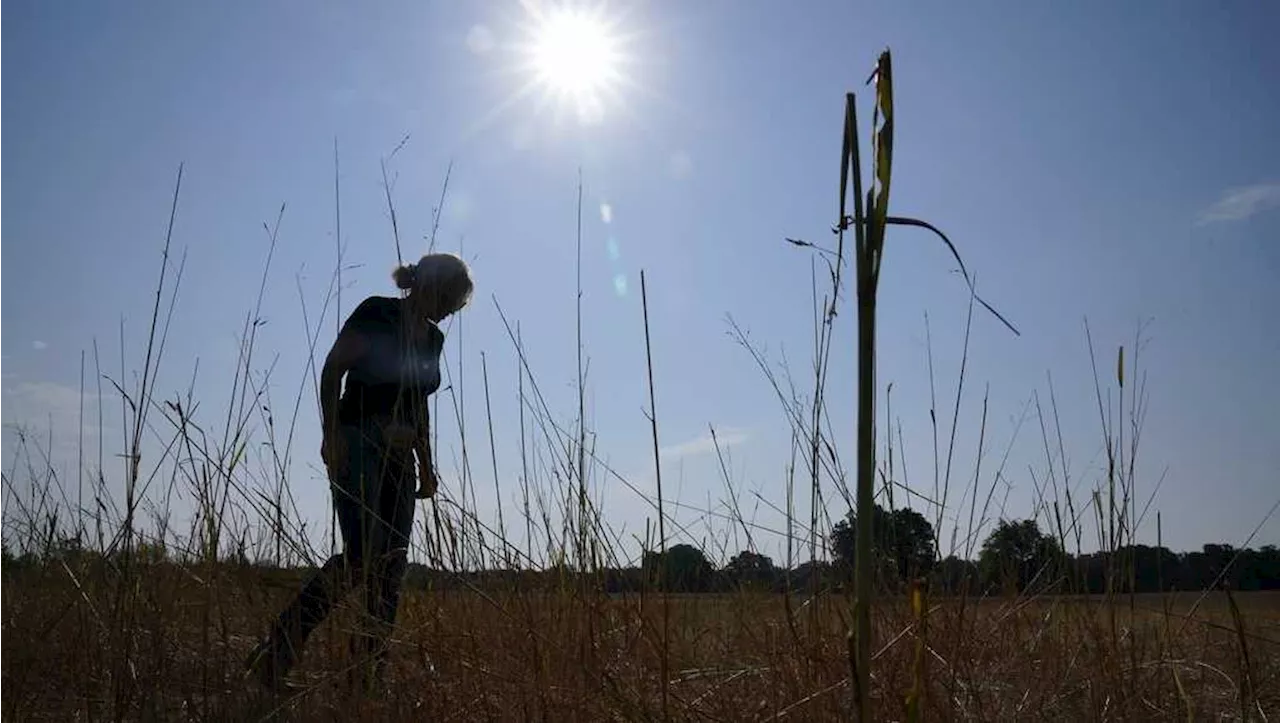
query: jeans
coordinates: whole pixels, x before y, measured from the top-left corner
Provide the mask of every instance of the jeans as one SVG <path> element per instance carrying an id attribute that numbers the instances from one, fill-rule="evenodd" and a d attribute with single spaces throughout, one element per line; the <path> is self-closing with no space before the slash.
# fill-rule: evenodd
<path id="1" fill-rule="evenodd" d="M 330 481 L 334 505 L 343 541 L 343 552 L 327 559 L 278 618 L 271 632 L 271 644 L 284 659 L 286 669 L 300 654 L 306 640 L 338 601 L 363 581 L 365 589 L 364 602 L 366 616 L 363 635 L 364 652 L 380 668 L 386 657 L 386 643 L 396 618 L 402 580 L 405 573 L 414 512 L 414 463 L 410 449 L 393 447 L 386 442 L 381 428 L 375 425 L 344 426 L 339 429 L 347 444 L 348 465 Z"/>

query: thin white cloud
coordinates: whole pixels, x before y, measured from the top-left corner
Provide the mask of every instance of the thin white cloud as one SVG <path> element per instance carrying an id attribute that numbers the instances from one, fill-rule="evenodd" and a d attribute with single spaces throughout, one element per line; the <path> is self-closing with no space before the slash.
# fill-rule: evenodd
<path id="1" fill-rule="evenodd" d="M 55 456 L 71 459 L 81 434 L 81 396 L 78 388 L 52 382 L 22 381 L 5 385 L 0 395 L 2 410 L 0 417 L 4 427 L 2 456 L 8 460 L 11 453 L 10 445 L 14 440 L 10 433 L 19 428 L 43 439 L 52 434 L 54 449 L 48 451 Z M 85 441 L 96 438 L 98 431 L 98 395 L 86 388 L 83 401 L 83 433 Z M 110 418 L 104 420 L 105 426 L 110 427 Z"/>
<path id="2" fill-rule="evenodd" d="M 1216 222 L 1240 221 L 1261 213 L 1280 207 L 1280 183 L 1260 183 L 1247 186 L 1236 187 L 1225 190 L 1217 201 L 1199 215 L 1199 225 Z"/>
<path id="3" fill-rule="evenodd" d="M 734 428 L 717 429 L 715 441 L 709 432 L 703 435 L 677 444 L 660 448 L 660 456 L 664 458 L 681 458 L 715 452 L 717 440 L 722 451 L 745 442 L 749 439 L 749 434 L 746 430 Z"/>
<path id="4" fill-rule="evenodd" d="M 82 396 L 77 388 L 52 382 L 23 381 L 3 387 L 3 406 L 2 421 L 6 424 L 32 424 L 47 426 L 51 417 L 56 422 L 78 420 Z M 86 424 L 89 420 L 90 410 L 96 410 L 97 394 L 87 388 L 84 393 Z"/>
<path id="5" fill-rule="evenodd" d="M 120 436 L 114 431 L 120 423 L 119 408 L 103 417 L 99 416 L 100 396 L 88 389 L 84 390 L 83 407 L 78 386 L 41 381 L 19 381 L 0 385 L 0 459 L 15 459 L 18 454 L 30 454 L 70 481 L 79 479 L 79 465 L 96 466 L 99 459 L 106 462 L 119 450 Z M 163 454 L 146 449 L 142 458 L 152 461 L 163 458 Z M 113 482 L 109 482 L 108 494 L 119 494 Z M 99 453 L 98 441 L 102 439 L 102 449 Z"/>
<path id="6" fill-rule="evenodd" d="M 31 343 L 34 350 L 41 351 L 48 349 L 48 344 L 45 342 L 40 340 L 36 340 Z"/>
<path id="7" fill-rule="evenodd" d="M 603 223 L 610 224 L 613 218 L 613 211 L 612 206 L 608 203 L 600 203 L 600 213 Z"/>
<path id="8" fill-rule="evenodd" d="M 470 51 L 477 55 L 484 55 L 493 49 L 495 45 L 495 41 L 494 36 L 487 26 L 481 24 L 477 24 L 471 27 L 466 37 L 466 43 Z"/>
<path id="9" fill-rule="evenodd" d="M 62 411 L 78 407 L 80 398 L 78 390 L 56 383 L 23 381 L 3 388 L 3 421 L 8 422 L 17 422 L 32 416 L 28 413 L 34 412 L 36 420 L 45 417 L 47 413 Z"/>

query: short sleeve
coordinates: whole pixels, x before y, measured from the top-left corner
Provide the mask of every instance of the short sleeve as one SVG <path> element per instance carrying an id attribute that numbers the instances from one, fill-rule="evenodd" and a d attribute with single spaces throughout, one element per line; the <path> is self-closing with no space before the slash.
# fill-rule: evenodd
<path id="1" fill-rule="evenodd" d="M 393 328 L 397 325 L 399 308 L 397 299 L 373 296 L 367 298 L 356 307 L 348 317 L 343 327 L 343 331 L 356 330 L 365 332 Z"/>

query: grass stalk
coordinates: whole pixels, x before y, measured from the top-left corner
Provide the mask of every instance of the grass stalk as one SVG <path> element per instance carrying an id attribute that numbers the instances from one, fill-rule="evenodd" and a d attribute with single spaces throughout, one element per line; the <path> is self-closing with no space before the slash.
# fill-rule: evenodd
<path id="1" fill-rule="evenodd" d="M 511 558 L 505 544 L 506 538 L 506 528 L 503 511 L 503 506 L 496 451 L 496 446 L 493 429 L 493 422 L 487 370 L 487 362 L 485 354 L 482 350 L 481 355 L 483 385 L 485 396 L 485 406 L 494 483 L 495 501 L 497 508 L 497 530 L 499 539 L 503 542 L 503 560 L 506 567 L 511 567 Z"/>
<path id="2" fill-rule="evenodd" d="M 665 507 L 663 493 L 655 392 L 653 378 L 652 351 L 647 299 L 646 273 L 641 269 L 640 277 L 646 353 L 646 363 L 649 398 L 649 418 L 652 436 L 657 500 L 659 561 L 658 580 L 665 581 L 667 560 L 666 547 Z M 660 669 L 662 698 L 662 720 L 669 720 L 670 599 L 664 585 L 660 593 L 662 602 L 661 655 Z"/>

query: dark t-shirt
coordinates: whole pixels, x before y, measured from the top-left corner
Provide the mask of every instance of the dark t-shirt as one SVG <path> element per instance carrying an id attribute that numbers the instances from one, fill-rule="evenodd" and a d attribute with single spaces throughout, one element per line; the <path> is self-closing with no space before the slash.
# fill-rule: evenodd
<path id="1" fill-rule="evenodd" d="M 339 409 L 339 421 L 343 424 L 357 424 L 372 416 L 389 416 L 416 425 L 427 419 L 426 398 L 440 387 L 441 376 L 439 364 L 445 336 L 437 325 L 427 320 L 406 317 L 403 299 L 373 296 L 366 299 L 348 317 L 343 329 L 359 332 L 364 340 L 364 351 L 347 374 Z"/>

